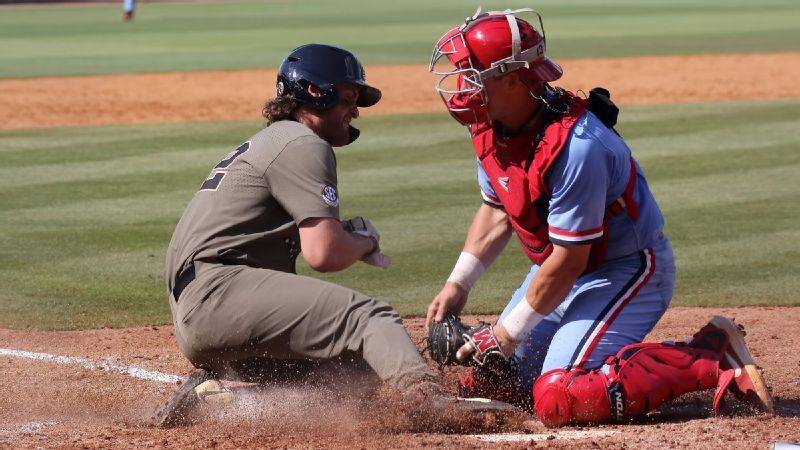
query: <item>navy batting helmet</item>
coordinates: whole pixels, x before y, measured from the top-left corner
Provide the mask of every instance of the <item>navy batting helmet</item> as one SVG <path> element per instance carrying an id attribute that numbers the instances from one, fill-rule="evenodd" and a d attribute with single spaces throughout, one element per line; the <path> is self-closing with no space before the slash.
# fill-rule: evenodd
<path id="1" fill-rule="evenodd" d="M 377 103 L 381 97 L 381 91 L 365 83 L 365 72 L 362 65 L 352 53 L 344 49 L 324 44 L 306 44 L 291 51 L 282 63 L 278 71 L 276 89 L 277 97 L 292 96 L 299 102 L 309 105 L 321 111 L 330 108 L 336 104 L 337 96 L 334 88 L 336 83 L 345 82 L 352 83 L 361 87 L 357 103 L 358 107 L 368 107 Z M 319 97 L 314 97 L 308 93 L 307 88 L 310 83 L 322 91 L 323 95 Z"/>

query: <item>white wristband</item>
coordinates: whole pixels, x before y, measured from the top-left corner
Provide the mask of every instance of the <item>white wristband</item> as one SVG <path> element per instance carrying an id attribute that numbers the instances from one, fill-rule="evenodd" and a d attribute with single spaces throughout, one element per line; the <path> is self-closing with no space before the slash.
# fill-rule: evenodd
<path id="1" fill-rule="evenodd" d="M 519 342 L 537 325 L 544 319 L 544 316 L 533 309 L 525 297 L 523 297 L 520 302 L 516 305 L 505 319 L 501 323 L 509 335 L 515 342 Z"/>
<path id="2" fill-rule="evenodd" d="M 470 253 L 462 251 L 447 281 L 456 283 L 469 292 L 473 286 L 485 271 L 485 267 L 477 257 Z"/>

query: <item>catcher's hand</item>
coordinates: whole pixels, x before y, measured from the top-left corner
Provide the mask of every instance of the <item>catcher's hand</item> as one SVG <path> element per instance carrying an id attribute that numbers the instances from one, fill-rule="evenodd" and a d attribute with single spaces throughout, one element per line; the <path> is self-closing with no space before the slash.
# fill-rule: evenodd
<path id="1" fill-rule="evenodd" d="M 463 335 L 465 342 L 456 352 L 456 359 L 460 361 L 467 360 L 471 354 L 471 359 L 480 366 L 484 366 L 487 362 L 493 364 L 506 362 L 508 358 L 506 357 L 491 325 L 482 321 L 478 326 L 470 329 Z"/>
<path id="2" fill-rule="evenodd" d="M 432 359 L 441 366 L 461 364 L 462 365 L 469 365 L 469 361 L 461 361 L 457 359 L 456 354 L 458 350 L 465 344 L 464 334 L 469 333 L 470 329 L 460 321 L 458 317 L 451 313 L 446 313 L 442 322 L 431 322 L 428 329 L 427 346 Z"/>

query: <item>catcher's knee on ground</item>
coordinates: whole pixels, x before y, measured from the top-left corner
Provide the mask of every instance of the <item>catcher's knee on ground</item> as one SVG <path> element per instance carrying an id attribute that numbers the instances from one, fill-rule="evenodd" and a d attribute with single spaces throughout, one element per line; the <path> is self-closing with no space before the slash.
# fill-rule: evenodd
<path id="1" fill-rule="evenodd" d="M 684 346 L 640 343 L 626 346 L 615 355 L 607 360 L 608 374 L 601 370 L 553 370 L 541 375 L 533 386 L 534 413 L 546 426 L 559 426 L 571 424 L 614 422 L 634 419 L 685 393 L 717 387 L 720 354 L 714 351 Z"/>

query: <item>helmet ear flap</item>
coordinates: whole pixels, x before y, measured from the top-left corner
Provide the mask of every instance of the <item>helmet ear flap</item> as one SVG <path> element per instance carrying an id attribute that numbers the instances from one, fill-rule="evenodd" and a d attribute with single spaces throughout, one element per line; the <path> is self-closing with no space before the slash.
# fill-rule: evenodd
<path id="1" fill-rule="evenodd" d="M 317 86 L 304 79 L 293 80 L 286 77 L 279 73 L 276 85 L 276 93 L 277 97 L 286 97 L 290 96 L 300 103 L 308 105 L 320 111 L 328 109 L 335 105 L 337 96 L 334 88 L 324 89 Z M 314 86 L 320 93 L 320 95 L 312 95 L 309 91 L 309 86 Z"/>
<path id="2" fill-rule="evenodd" d="M 325 110 L 329 109 L 335 105 L 337 100 L 337 94 L 334 88 L 324 88 L 316 85 L 308 81 L 300 79 L 298 83 L 302 89 L 306 97 L 306 103 L 307 103 L 319 110 Z"/>

